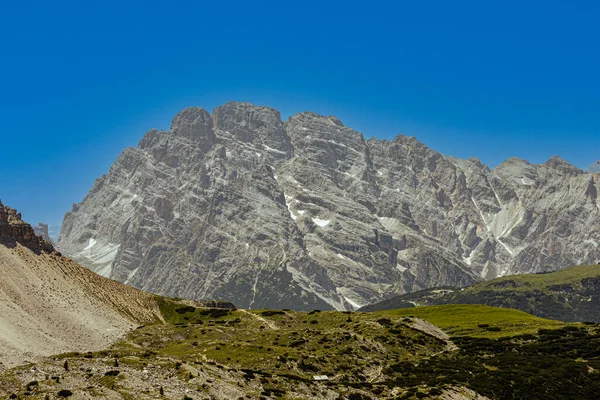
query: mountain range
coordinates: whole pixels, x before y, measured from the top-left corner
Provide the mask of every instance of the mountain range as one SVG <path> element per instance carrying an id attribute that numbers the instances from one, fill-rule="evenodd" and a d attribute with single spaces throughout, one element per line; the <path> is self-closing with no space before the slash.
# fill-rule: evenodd
<path id="1" fill-rule="evenodd" d="M 231 101 L 211 113 L 199 107 L 186 108 L 175 116 L 168 131 L 152 129 L 143 136 L 136 148 L 126 148 L 104 176 L 99 177 L 84 200 L 66 214 L 57 245 L 60 251 L 97 273 L 150 292 L 177 297 L 227 299 L 244 308 L 340 309 L 350 310 L 397 295 L 438 286 L 460 287 L 506 275 L 550 271 L 572 265 L 597 263 L 600 259 L 600 236 L 598 192 L 600 176 L 586 173 L 556 156 L 539 165 L 512 157 L 492 170 L 477 159 L 460 159 L 439 154 L 411 136 L 397 135 L 392 141 L 365 137 L 336 118 L 303 111 L 284 122 L 276 109 Z"/>
<path id="2" fill-rule="evenodd" d="M 600 172 L 600 160 L 595 162 L 591 165 L 589 167 L 586 171 L 586 172 L 591 173 L 595 173 Z"/>

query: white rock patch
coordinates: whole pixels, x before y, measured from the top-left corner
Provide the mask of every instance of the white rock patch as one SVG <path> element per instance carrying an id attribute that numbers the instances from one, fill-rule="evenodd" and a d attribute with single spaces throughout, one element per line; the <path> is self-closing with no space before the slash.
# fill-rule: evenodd
<path id="1" fill-rule="evenodd" d="M 317 225 L 320 227 L 324 227 L 330 224 L 330 220 L 324 220 L 317 218 L 313 218 L 312 221 Z"/>

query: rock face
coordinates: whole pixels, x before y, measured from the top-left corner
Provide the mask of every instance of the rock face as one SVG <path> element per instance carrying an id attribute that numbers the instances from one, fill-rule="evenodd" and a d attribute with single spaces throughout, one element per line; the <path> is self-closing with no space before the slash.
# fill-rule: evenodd
<path id="1" fill-rule="evenodd" d="M 52 253 L 55 251 L 50 241 L 37 235 L 32 226 L 21 220 L 21 214 L 17 210 L 3 205 L 0 200 L 0 244 L 9 247 L 16 247 L 18 243 L 40 255 L 41 251 Z"/>
<path id="2" fill-rule="evenodd" d="M 135 148 L 127 148 L 106 174 L 98 179 L 85 199 L 66 214 L 58 244 L 60 250 L 97 272 L 145 290 L 178 297 L 229 299 L 242 308 L 272 307 L 302 309 L 323 308 L 351 309 L 399 294 L 434 286 L 463 286 L 485 279 L 514 273 L 547 271 L 577 264 L 596 262 L 600 257 L 598 175 L 586 174 L 555 156 L 542 165 L 533 165 L 523 160 L 510 159 L 492 170 L 476 159 L 463 160 L 443 156 L 411 137 L 399 135 L 393 141 L 370 139 L 344 125 L 338 118 L 306 112 L 294 115 L 285 124 L 276 109 L 231 101 L 209 113 L 201 108 L 184 109 L 173 120 L 169 132 L 150 130 Z"/>
<path id="3" fill-rule="evenodd" d="M 52 244 L 54 242 L 49 233 L 49 228 L 47 224 L 43 223 L 40 222 L 37 226 L 32 227 L 36 235 L 40 236 L 43 239 L 48 242 Z"/>
<path id="4" fill-rule="evenodd" d="M 600 172 L 600 160 L 595 162 L 591 165 L 590 165 L 586 171 L 586 172 L 591 173 L 595 173 Z"/>

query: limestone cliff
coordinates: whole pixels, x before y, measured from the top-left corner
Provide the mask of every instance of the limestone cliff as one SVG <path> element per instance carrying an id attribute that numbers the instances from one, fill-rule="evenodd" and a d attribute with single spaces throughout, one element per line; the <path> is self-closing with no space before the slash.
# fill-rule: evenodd
<path id="1" fill-rule="evenodd" d="M 211 115 L 202 108 L 188 108 L 176 115 L 169 131 L 149 130 L 136 148 L 125 149 L 105 176 L 98 178 L 86 198 L 66 214 L 58 245 L 60 250 L 97 272 L 145 290 L 181 297 L 227 299 L 244 308 L 272 307 L 301 309 L 324 308 L 351 309 L 399 294 L 434 286 L 463 286 L 484 279 L 516 273 L 546 271 L 600 260 L 598 175 L 586 174 L 555 156 L 542 165 L 535 165 L 513 158 L 492 170 L 476 159 L 464 160 L 443 156 L 412 137 L 399 135 L 393 141 L 370 139 L 344 125 L 337 117 L 302 112 L 283 122 L 277 110 L 232 101 L 215 109 Z"/>

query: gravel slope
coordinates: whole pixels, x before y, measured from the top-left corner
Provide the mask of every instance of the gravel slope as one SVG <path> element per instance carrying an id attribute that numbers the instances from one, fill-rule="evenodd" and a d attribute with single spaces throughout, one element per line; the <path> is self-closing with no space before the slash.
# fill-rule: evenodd
<path id="1" fill-rule="evenodd" d="M 56 254 L 45 254 L 37 255 L 21 245 L 11 249 L 0 244 L 0 342 L 0 369 L 39 359 L 41 357 L 68 351 L 93 351 L 105 348 L 128 331 L 139 325 L 158 320 L 162 318 L 154 296 L 99 276 L 69 260 Z"/>

